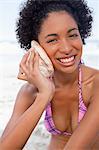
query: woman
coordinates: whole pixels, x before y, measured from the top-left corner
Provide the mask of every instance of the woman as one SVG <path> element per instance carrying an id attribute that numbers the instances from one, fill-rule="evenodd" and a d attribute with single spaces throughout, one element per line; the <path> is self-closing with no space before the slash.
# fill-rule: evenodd
<path id="1" fill-rule="evenodd" d="M 99 150 L 99 141 L 98 143 L 99 135 L 99 91 L 98 93 L 99 85 L 99 71 L 95 69 L 88 67 L 81 63 L 81 58 L 83 46 L 85 43 L 85 39 L 89 36 L 91 31 L 92 19 L 91 12 L 86 3 L 82 0 L 41 0 L 30 0 L 24 4 L 22 9 L 20 12 L 20 16 L 17 25 L 17 31 L 16 29 L 17 36 L 22 48 L 29 49 L 22 59 L 20 65 L 20 69 L 28 82 L 24 85 L 23 85 L 18 94 L 12 116 L 1 138 L 0 144 L 1 150 L 22 150 L 38 122 L 44 110 L 46 111 L 45 120 L 45 125 L 47 129 L 51 134 L 51 140 L 48 149 L 51 150 Z M 54 69 L 54 73 L 52 79 L 47 78 L 42 75 L 39 69 L 39 55 L 35 53 L 33 48 L 31 48 L 31 40 L 36 40 L 43 48 L 49 57 L 53 65 Z M 31 50 L 31 56 L 29 56 Z"/>

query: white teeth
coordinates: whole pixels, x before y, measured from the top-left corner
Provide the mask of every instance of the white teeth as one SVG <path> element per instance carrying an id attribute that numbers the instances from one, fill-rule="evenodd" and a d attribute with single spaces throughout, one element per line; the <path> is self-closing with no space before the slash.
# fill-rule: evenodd
<path id="1" fill-rule="evenodd" d="M 60 59 L 59 58 L 60 62 L 64 63 L 68 63 L 74 60 L 74 56 L 73 56 L 69 58 L 65 58 L 63 59 L 64 58 Z"/>

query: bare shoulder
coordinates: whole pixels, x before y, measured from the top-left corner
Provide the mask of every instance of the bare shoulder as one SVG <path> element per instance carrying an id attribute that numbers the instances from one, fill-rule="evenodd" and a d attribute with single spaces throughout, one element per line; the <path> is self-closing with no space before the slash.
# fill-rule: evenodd
<path id="1" fill-rule="evenodd" d="M 85 85 L 88 85 L 88 82 L 91 86 L 91 94 L 94 95 L 94 93 L 98 96 L 99 94 L 98 95 L 99 91 L 99 70 L 97 69 L 96 69 L 89 67 L 85 67 L 86 71 L 87 71 L 86 76 L 86 82 L 87 84 Z M 98 94 L 96 94 L 96 93 L 97 93 Z"/>
<path id="2" fill-rule="evenodd" d="M 82 66 L 82 84 L 83 96 L 86 106 L 90 106 L 89 105 L 91 101 L 91 98 L 93 94 L 91 94 L 95 91 L 96 93 L 95 88 L 96 90 L 99 85 L 99 70 L 94 68 L 83 65 Z"/>
<path id="3" fill-rule="evenodd" d="M 97 70 L 94 75 L 93 86 L 93 92 L 97 92 L 98 96 L 99 94 L 98 95 L 99 92 L 99 71 Z"/>
<path id="4" fill-rule="evenodd" d="M 12 115 L 13 118 L 16 118 L 23 114 L 34 102 L 36 98 L 37 91 L 35 87 L 34 86 L 27 83 L 23 85 L 20 89 L 18 93 L 16 98 L 14 107 Z"/>
<path id="5" fill-rule="evenodd" d="M 84 82 L 90 79 L 92 79 L 93 82 L 96 78 L 97 77 L 99 76 L 99 70 L 94 68 L 83 65 L 82 65 L 83 79 Z"/>

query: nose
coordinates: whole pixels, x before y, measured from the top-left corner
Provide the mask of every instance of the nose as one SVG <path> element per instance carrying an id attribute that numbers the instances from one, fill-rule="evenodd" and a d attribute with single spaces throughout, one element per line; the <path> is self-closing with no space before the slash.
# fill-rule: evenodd
<path id="1" fill-rule="evenodd" d="M 65 39 L 66 40 L 61 41 L 60 44 L 60 52 L 67 54 L 67 55 L 71 53 L 72 49 L 72 45 L 71 45 L 70 41 Z"/>

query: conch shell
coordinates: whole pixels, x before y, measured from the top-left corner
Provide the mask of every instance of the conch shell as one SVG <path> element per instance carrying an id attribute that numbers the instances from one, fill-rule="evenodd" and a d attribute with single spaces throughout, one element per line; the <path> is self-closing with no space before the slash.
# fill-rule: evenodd
<path id="1" fill-rule="evenodd" d="M 37 42 L 33 40 L 31 43 L 31 48 L 32 46 L 37 53 L 38 51 L 39 57 L 40 55 L 39 64 L 39 68 L 43 76 L 44 75 L 46 77 L 52 77 L 54 72 L 53 64 L 52 63 L 48 56 L 44 50 Z"/>

